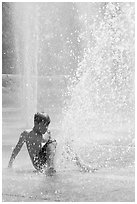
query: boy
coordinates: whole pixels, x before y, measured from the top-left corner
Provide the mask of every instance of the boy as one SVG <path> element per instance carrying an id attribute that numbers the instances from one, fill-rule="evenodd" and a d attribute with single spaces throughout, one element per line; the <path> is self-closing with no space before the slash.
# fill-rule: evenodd
<path id="1" fill-rule="evenodd" d="M 25 142 L 33 165 L 35 169 L 41 172 L 43 172 L 47 169 L 49 173 L 53 173 L 57 171 L 54 170 L 54 165 L 53 163 L 55 154 L 56 146 L 57 145 L 56 140 L 52 140 L 51 137 L 50 132 L 48 129 L 48 127 L 50 123 L 50 117 L 47 115 L 42 113 L 38 113 L 34 115 L 34 125 L 33 129 L 29 132 L 25 131 L 22 133 L 21 134 L 18 142 L 12 153 L 8 166 L 9 168 L 12 167 L 13 162 L 15 158 L 21 149 L 24 143 Z M 43 147 L 42 148 L 42 143 L 45 143 Z"/>

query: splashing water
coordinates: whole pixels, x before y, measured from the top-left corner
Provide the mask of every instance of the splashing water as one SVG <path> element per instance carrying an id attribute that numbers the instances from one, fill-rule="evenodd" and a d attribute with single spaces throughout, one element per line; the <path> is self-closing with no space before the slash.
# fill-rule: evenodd
<path id="1" fill-rule="evenodd" d="M 99 10 L 97 15 L 93 19 L 90 13 L 84 19 L 85 26 L 86 30 L 78 37 L 83 38 L 84 44 L 86 41 L 86 47 L 84 50 L 83 60 L 79 64 L 78 68 L 75 75 L 71 80 L 71 84 L 68 88 L 69 99 L 67 107 L 64 110 L 64 120 L 62 126 L 62 136 L 65 144 L 64 147 L 64 152 L 67 152 L 67 145 L 69 144 L 73 149 L 76 152 L 83 157 L 85 161 L 92 162 L 92 165 L 97 166 L 102 166 L 121 165 L 129 165 L 129 163 L 134 163 L 134 150 L 131 148 L 134 138 L 134 4 L 130 3 L 105 3 Z M 73 155 L 69 152 L 70 160 L 73 160 Z M 129 156 L 133 158 L 128 161 Z M 66 153 L 62 153 L 63 157 Z M 68 154 L 66 154 L 66 158 L 68 158 Z"/>

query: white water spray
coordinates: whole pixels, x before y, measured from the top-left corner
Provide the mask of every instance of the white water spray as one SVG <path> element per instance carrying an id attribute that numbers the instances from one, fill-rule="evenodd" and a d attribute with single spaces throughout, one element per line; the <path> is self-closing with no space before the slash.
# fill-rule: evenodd
<path id="1" fill-rule="evenodd" d="M 64 119 L 62 127 L 62 133 L 66 146 L 68 144 L 73 148 L 74 152 L 85 155 L 87 154 L 91 162 L 95 161 L 99 163 L 104 161 L 103 165 L 105 166 L 107 162 L 114 159 L 116 161 L 118 156 L 121 162 L 129 152 L 128 146 L 131 144 L 134 138 L 134 42 L 134 4 L 130 3 L 106 3 L 101 5 L 96 16 L 91 16 L 88 9 L 88 15 L 83 18 L 86 26 L 88 22 L 88 31 L 86 30 L 79 36 L 83 39 L 86 44 L 87 42 L 87 47 L 84 49 L 83 60 L 76 71 L 75 78 L 72 79 L 72 86 L 68 88 L 68 92 L 71 98 L 68 104 L 64 111 Z M 124 148 L 116 148 L 120 146 Z M 117 150 L 118 154 L 121 156 L 116 155 Z"/>
<path id="2" fill-rule="evenodd" d="M 23 120 L 26 121 L 26 128 L 29 128 L 33 126 L 33 117 L 37 110 L 37 101 L 38 73 L 37 60 L 38 62 L 39 36 L 39 26 L 38 15 L 39 15 L 37 3 L 13 3 L 12 6 L 14 16 L 13 17 L 15 33 L 15 41 L 16 55 L 17 63 L 16 65 L 18 70 L 17 71 L 20 76 L 21 86 L 20 96 L 22 108 L 22 112 Z"/>

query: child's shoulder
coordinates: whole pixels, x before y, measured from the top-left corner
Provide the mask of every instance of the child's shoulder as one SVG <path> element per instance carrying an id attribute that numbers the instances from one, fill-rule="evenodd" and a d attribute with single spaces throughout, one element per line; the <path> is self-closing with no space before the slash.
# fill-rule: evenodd
<path id="1" fill-rule="evenodd" d="M 33 130 L 31 129 L 26 129 L 28 130 L 24 130 L 21 134 L 21 136 L 26 136 Z"/>

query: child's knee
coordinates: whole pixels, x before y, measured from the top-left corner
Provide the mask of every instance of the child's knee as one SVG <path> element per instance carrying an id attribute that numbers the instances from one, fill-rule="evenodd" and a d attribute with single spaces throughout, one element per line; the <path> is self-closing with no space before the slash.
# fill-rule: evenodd
<path id="1" fill-rule="evenodd" d="M 49 144 L 48 143 L 47 149 L 50 151 L 55 151 L 56 149 L 57 143 L 55 142 L 57 141 L 53 142 Z"/>
<path id="2" fill-rule="evenodd" d="M 47 153 L 49 157 L 51 157 L 55 155 L 56 149 L 56 144 L 54 143 L 50 143 L 47 147 Z"/>

